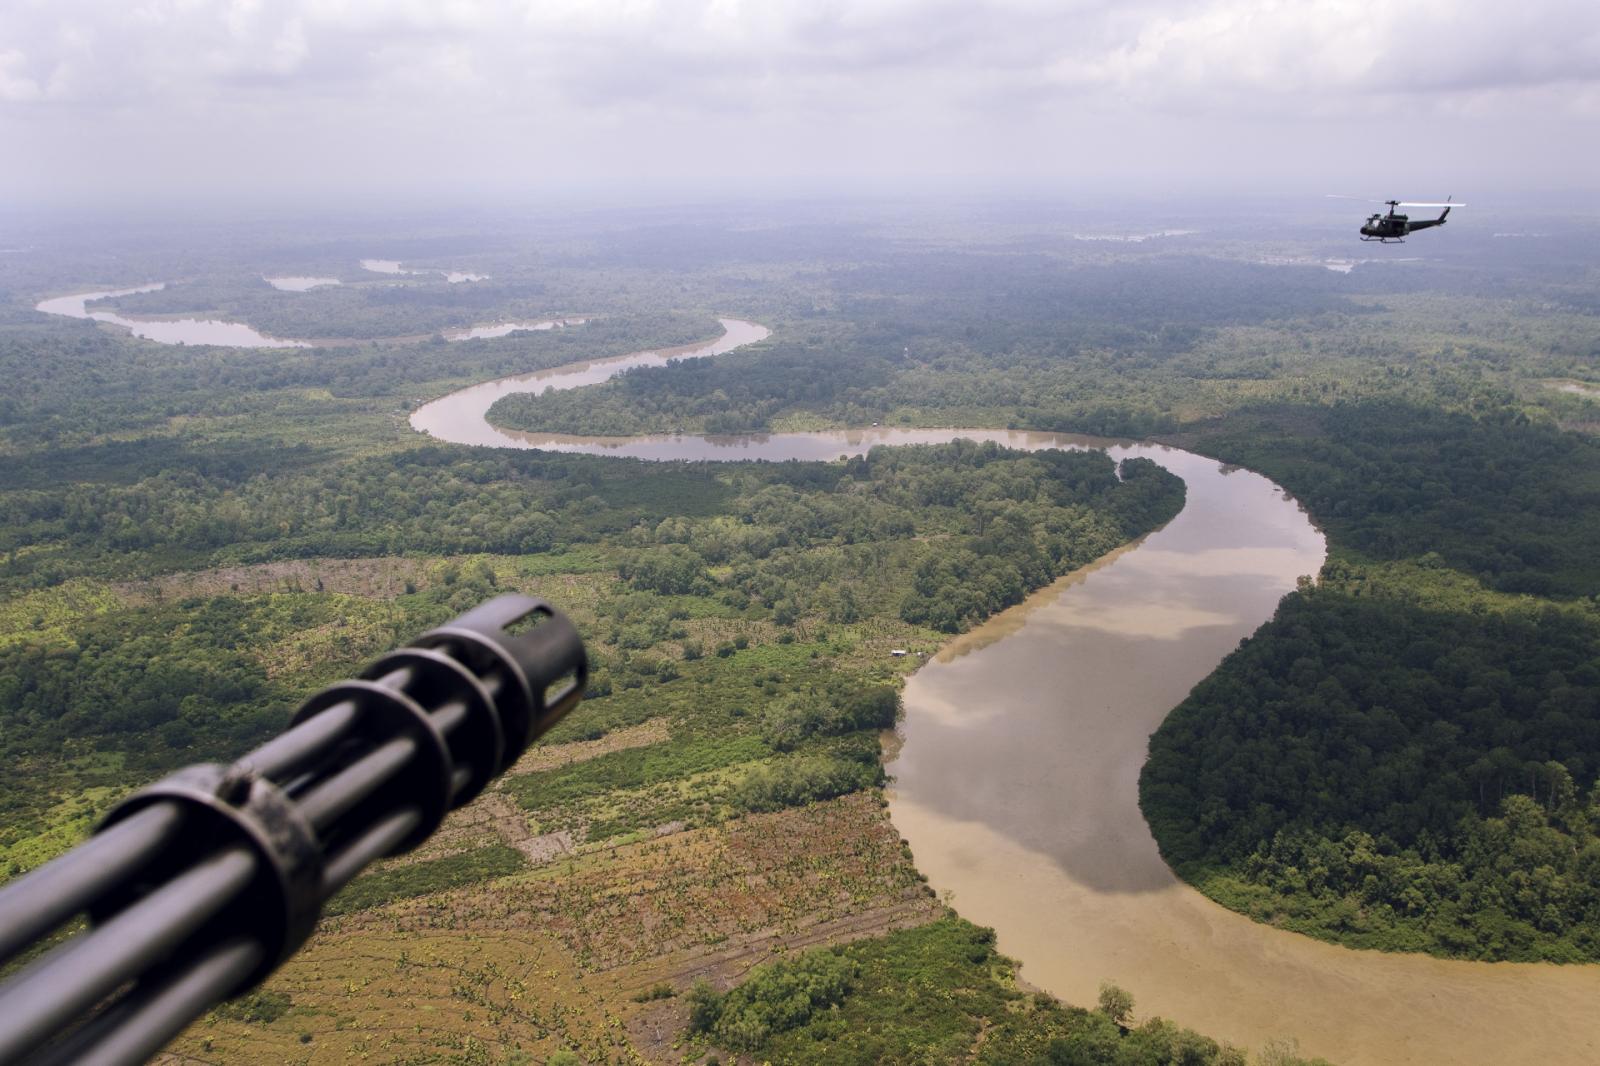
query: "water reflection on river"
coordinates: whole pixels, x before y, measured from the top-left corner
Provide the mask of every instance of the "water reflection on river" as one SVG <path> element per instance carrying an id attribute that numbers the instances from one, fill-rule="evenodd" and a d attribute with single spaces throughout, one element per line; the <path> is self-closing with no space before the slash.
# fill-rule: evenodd
<path id="1" fill-rule="evenodd" d="M 263 280 L 267 281 L 272 287 L 281 291 L 298 292 L 305 292 L 318 287 L 338 286 L 342 283 L 338 277 L 310 276 L 264 276 Z"/>
<path id="2" fill-rule="evenodd" d="M 1137 780 L 1149 734 L 1192 687 L 1267 617 L 1300 576 L 1316 573 L 1324 556 L 1323 540 L 1296 505 L 1265 478 L 1185 452 L 1152 446 L 1110 447 L 1113 457 L 1148 456 L 1186 480 L 1187 500 L 1181 515 L 1134 547 L 1070 578 L 953 644 L 907 682 L 903 746 L 890 771 L 896 778 L 895 807 L 921 808 L 923 819 L 980 824 L 1046 859 L 1093 895 L 1155 892 L 1175 883 L 1154 845 L 1137 805 Z M 932 879 L 962 899 L 1001 871 L 968 855 L 948 880 Z M 1093 1000 L 1098 981 L 1116 974 L 1097 970 L 1085 996 L 1074 987 L 1074 1001 Z M 920 865 L 932 875 L 921 845 L 913 838 Z"/>
<path id="3" fill-rule="evenodd" d="M 463 271 L 435 269 L 412 269 L 403 267 L 400 261 L 368 258 L 360 260 L 360 266 L 369 271 L 382 274 L 424 276 L 435 275 L 444 277 L 450 285 L 476 281 L 489 280 L 489 275 Z"/>
<path id="4" fill-rule="evenodd" d="M 587 319 L 580 317 L 572 317 L 534 321 L 515 321 L 476 326 L 470 328 L 445 331 L 444 335 L 447 340 L 456 341 L 502 338 L 516 332 L 527 331 L 545 331 L 579 325 L 586 323 Z"/>
<path id="5" fill-rule="evenodd" d="M 1161 859 L 1137 806 L 1137 782 L 1149 735 L 1195 683 L 1273 612 L 1278 599 L 1323 561 L 1324 542 L 1293 500 L 1261 476 L 1175 449 L 1025 431 L 874 429 L 713 437 L 686 435 L 604 438 L 514 432 L 489 426 L 483 414 L 503 394 L 595 384 L 630 366 L 660 364 L 671 354 L 712 354 L 767 335 L 753 323 L 724 319 L 725 338 L 701 349 L 640 353 L 478 385 L 426 405 L 411 418 L 414 427 L 449 442 L 656 459 L 833 459 L 881 444 L 938 443 L 962 436 L 1026 449 L 1103 446 L 1115 457 L 1147 456 L 1186 479 L 1184 511 L 1163 529 L 1046 589 L 951 644 L 909 680 L 890 812 L 924 872 L 966 918 L 997 929 L 1000 949 L 1022 961 L 1025 979 L 1074 1003 L 1094 1002 L 1101 981 L 1113 980 L 1135 991 L 1140 1016 L 1162 1015 L 1226 1040 L 1258 1047 L 1274 1037 L 1297 1037 L 1303 1051 L 1351 1066 L 1411 1063 L 1594 1063 L 1600 1059 L 1600 968 L 1471 963 L 1349 950 L 1251 922 L 1178 883 Z"/>

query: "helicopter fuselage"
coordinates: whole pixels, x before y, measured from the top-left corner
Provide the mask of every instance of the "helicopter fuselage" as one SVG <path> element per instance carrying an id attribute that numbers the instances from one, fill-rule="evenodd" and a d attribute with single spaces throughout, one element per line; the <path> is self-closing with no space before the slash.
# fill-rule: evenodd
<path id="1" fill-rule="evenodd" d="M 1404 237 L 1416 231 L 1445 224 L 1450 209 L 1447 207 L 1437 219 L 1410 220 L 1409 216 L 1395 213 L 1392 209 L 1387 215 L 1374 213 L 1360 229 L 1361 240 L 1386 242 L 1390 241 L 1403 242 Z"/>

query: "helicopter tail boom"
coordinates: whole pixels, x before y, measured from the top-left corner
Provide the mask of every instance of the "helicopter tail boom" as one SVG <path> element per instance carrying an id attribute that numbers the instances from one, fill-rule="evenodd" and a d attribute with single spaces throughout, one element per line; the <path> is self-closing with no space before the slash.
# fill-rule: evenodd
<path id="1" fill-rule="evenodd" d="M 1409 230 L 1415 230 L 1444 225 L 1453 205 L 1447 201 L 1443 206 L 1441 214 L 1437 219 L 1417 221 L 1409 223 Z"/>

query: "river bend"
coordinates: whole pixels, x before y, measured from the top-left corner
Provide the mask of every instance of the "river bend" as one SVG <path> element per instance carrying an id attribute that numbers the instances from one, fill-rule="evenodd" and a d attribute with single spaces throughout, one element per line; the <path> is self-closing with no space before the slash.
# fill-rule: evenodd
<path id="1" fill-rule="evenodd" d="M 485 412 L 504 394 L 596 384 L 632 366 L 660 365 L 672 357 L 716 354 L 768 336 L 760 325 L 724 318 L 725 335 L 712 343 L 619 356 L 472 386 L 423 406 L 411 417 L 413 427 L 446 442 L 663 460 L 833 460 L 885 444 L 928 444 L 965 437 L 1025 449 L 1105 447 L 1114 458 L 1148 457 L 1186 480 L 1186 508 L 1163 528 L 1041 591 L 953 642 L 907 681 L 901 748 L 892 762 L 891 817 L 914 850 L 918 866 L 966 918 L 996 928 L 1000 950 L 1020 960 L 1026 980 L 1074 1003 L 1094 1002 L 1101 980 L 1132 989 L 1141 1018 L 1159 1014 L 1231 1042 L 1257 1047 L 1277 1037 L 1297 1037 L 1302 1051 L 1351 1066 L 1410 1063 L 1594 1063 L 1600 1058 L 1600 967 L 1472 963 L 1347 949 L 1262 925 L 1220 907 L 1174 877 L 1162 860 L 1137 805 L 1137 782 L 1150 734 L 1193 685 L 1272 614 L 1279 599 L 1322 564 L 1325 543 L 1295 501 L 1265 478 L 1179 449 L 1058 434 L 984 429 L 875 429 L 731 436 L 667 435 L 614 438 L 519 432 L 491 426 Z"/>

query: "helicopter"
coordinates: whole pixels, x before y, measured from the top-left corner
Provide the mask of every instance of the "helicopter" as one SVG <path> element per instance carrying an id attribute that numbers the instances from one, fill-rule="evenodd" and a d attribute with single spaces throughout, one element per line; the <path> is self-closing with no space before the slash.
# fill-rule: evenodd
<path id="1" fill-rule="evenodd" d="M 1376 213 L 1370 215 L 1360 230 L 1361 240 L 1370 241 L 1404 243 L 1404 237 L 1415 231 L 1445 224 L 1452 207 L 1467 206 L 1463 204 L 1453 204 L 1449 196 L 1444 203 L 1406 202 L 1394 200 L 1372 201 L 1388 205 L 1388 214 Z M 1433 208 L 1444 208 L 1438 218 L 1412 221 L 1408 215 L 1395 213 L 1399 206 Z M 1333 197 L 1344 199 L 1358 199 L 1353 197 Z"/>

